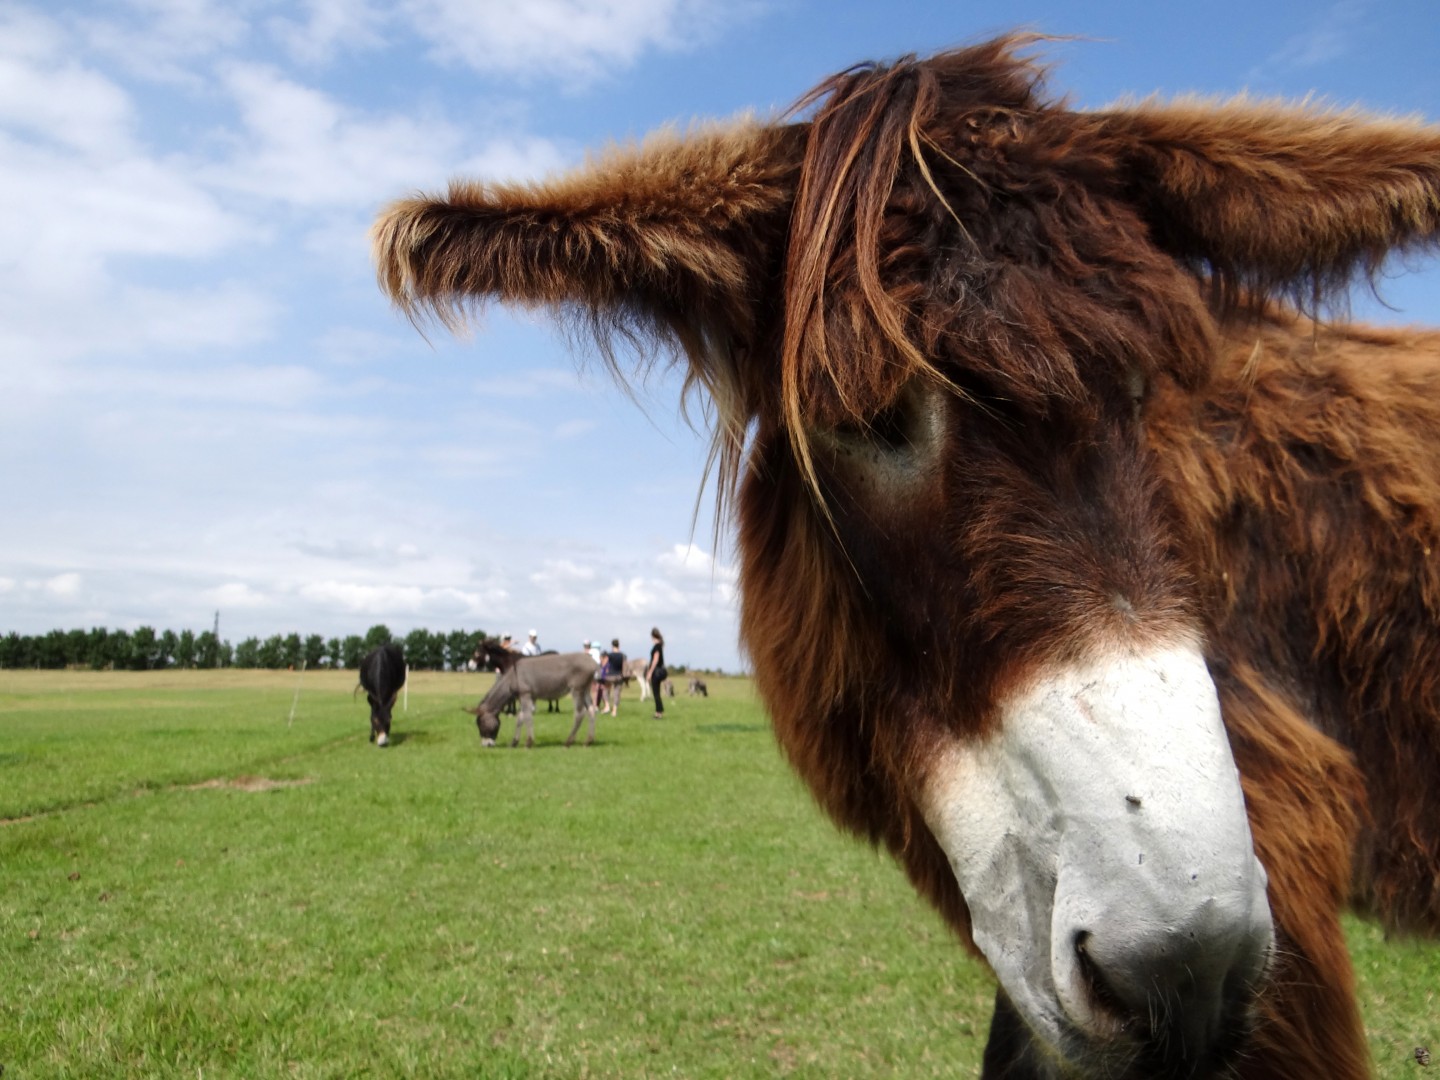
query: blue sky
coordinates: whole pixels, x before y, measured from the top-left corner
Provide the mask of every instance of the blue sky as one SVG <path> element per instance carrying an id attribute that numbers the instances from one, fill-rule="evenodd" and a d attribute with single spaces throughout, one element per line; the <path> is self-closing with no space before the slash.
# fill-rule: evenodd
<path id="1" fill-rule="evenodd" d="M 692 531 L 706 443 L 677 416 L 678 379 L 662 372 L 634 388 L 640 409 L 537 316 L 494 311 L 469 341 L 424 340 L 390 310 L 373 283 L 365 230 L 384 201 L 464 175 L 531 177 L 580 161 L 586 149 L 696 117 L 778 112 L 826 74 L 860 60 L 935 50 L 1019 25 L 1079 39 L 1055 44 L 1052 88 L 1082 108 L 1153 93 L 1304 95 L 1440 120 L 1440 16 L 1431 0 L 941 3 L 810 0 L 416 0 L 0 2 L 0 507 L 0 631 L 103 626 L 207 629 L 219 609 L 222 636 L 361 633 L 369 626 L 540 630 L 543 645 L 565 649 L 598 635 L 640 652 L 652 623 L 665 629 L 671 661 L 737 668 L 733 553 L 711 538 L 708 492 Z M 1362 298 L 1356 312 L 1391 322 L 1440 322 L 1440 273 L 1432 263 L 1386 285 L 1387 308 Z"/>

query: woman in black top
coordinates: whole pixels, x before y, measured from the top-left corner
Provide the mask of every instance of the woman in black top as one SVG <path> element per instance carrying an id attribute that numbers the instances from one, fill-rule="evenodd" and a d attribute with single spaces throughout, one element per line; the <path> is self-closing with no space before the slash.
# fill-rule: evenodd
<path id="1" fill-rule="evenodd" d="M 661 694 L 661 685 L 668 676 L 668 672 L 665 668 L 663 650 L 663 638 L 658 628 L 651 628 L 652 647 L 646 673 L 655 702 L 654 718 L 658 719 L 663 718 L 664 710 Z"/>

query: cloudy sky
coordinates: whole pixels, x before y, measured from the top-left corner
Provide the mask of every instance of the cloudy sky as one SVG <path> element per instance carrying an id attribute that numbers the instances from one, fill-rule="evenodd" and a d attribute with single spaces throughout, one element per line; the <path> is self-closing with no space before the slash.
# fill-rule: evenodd
<path id="1" fill-rule="evenodd" d="M 711 536 L 709 494 L 699 492 L 705 444 L 679 417 L 676 378 L 657 374 L 625 395 L 537 317 L 494 312 L 470 341 L 424 340 L 379 296 L 368 259 L 366 227 L 384 201 L 464 175 L 531 177 L 580 161 L 586 147 L 627 140 L 666 122 L 782 109 L 823 76 L 858 60 L 929 51 L 1019 25 L 1083 39 L 1056 45 L 1054 87 L 1084 107 L 1151 92 L 1304 96 L 1440 118 L 1440 20 L 1432 0 L 1213 0 L 1187 4 L 1050 0 L 935 3 L 832 0 L 148 0 L 0 2 L 0 633 L 92 626 L 208 629 L 218 609 L 222 636 L 361 633 L 368 627 L 540 631 L 543 645 L 576 648 L 582 636 L 616 636 L 637 653 L 652 623 L 665 629 L 672 661 L 737 668 L 733 554 Z M 1387 321 L 1440 321 L 1440 273 L 1429 263 L 1356 309 Z"/>

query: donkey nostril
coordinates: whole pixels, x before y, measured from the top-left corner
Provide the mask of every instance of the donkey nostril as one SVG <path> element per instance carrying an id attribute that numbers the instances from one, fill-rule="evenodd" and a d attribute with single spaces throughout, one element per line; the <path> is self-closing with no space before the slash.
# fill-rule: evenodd
<path id="1" fill-rule="evenodd" d="M 1073 945 L 1079 975 L 1085 995 L 1096 1019 L 1108 1020 L 1120 1030 L 1124 1030 L 1134 1014 L 1106 978 L 1092 954 L 1090 946 L 1091 936 L 1090 931 L 1079 931 L 1074 936 Z"/>

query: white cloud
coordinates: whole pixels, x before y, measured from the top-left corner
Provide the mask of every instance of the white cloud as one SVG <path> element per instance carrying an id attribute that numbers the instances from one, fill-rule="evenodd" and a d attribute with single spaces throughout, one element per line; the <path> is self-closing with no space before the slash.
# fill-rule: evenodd
<path id="1" fill-rule="evenodd" d="M 52 577 L 42 583 L 42 588 L 52 596 L 63 599 L 72 599 L 79 594 L 82 584 L 82 578 L 80 574 L 75 572 L 67 572 Z"/>
<path id="2" fill-rule="evenodd" d="M 267 22 L 267 27 L 275 38 L 296 61 L 308 64 L 327 63 L 341 51 L 374 49 L 384 45 L 387 16 L 380 8 L 364 0 L 308 0 L 298 6 L 304 10 L 300 18 L 274 17 Z"/>
<path id="3" fill-rule="evenodd" d="M 410 0 L 404 6 L 417 32 L 441 59 L 461 63 L 481 72 L 535 80 L 556 75 L 588 80 L 608 71 L 634 64 L 641 55 L 652 49 L 671 51 L 691 47 L 707 39 L 719 27 L 743 15 L 755 5 L 711 0 L 490 0 L 478 4 L 468 0 Z"/>
<path id="4" fill-rule="evenodd" d="M 63 36 L 55 26 L 21 10 L 0 11 L 0 126 L 15 128 L 45 144 L 60 144 L 91 157 L 111 156 L 128 148 L 137 114 L 127 94 L 111 80 L 78 64 L 65 46 Z"/>
<path id="5" fill-rule="evenodd" d="M 227 189 L 304 208 L 321 208 L 330 213 L 346 208 L 370 212 L 378 203 L 428 184 L 439 186 L 456 174 L 478 174 L 493 178 L 521 178 L 551 171 L 565 160 L 561 152 L 548 140 L 512 132 L 473 147 L 474 134 L 437 115 L 379 114 L 348 107 L 326 93 L 293 80 L 270 66 L 237 62 L 222 69 L 222 83 L 240 112 L 241 132 L 232 137 L 230 160 L 209 166 L 204 175 L 219 189 Z M 353 230 L 363 244 L 364 225 Z"/>
<path id="6" fill-rule="evenodd" d="M 1315 12 L 1309 26 L 1287 40 L 1258 67 L 1251 72 L 1248 81 L 1262 84 L 1280 73 L 1294 72 L 1328 64 L 1345 56 L 1353 46 L 1370 5 L 1368 0 L 1340 0 L 1328 7 Z"/>
<path id="7" fill-rule="evenodd" d="M 584 392 L 586 388 L 574 368 L 544 367 L 530 367 L 525 369 L 509 372 L 503 375 L 471 380 L 469 386 L 478 395 L 485 398 L 520 398 L 553 397 L 564 394 L 575 394 Z"/>
<path id="8" fill-rule="evenodd" d="M 718 582 L 733 582 L 738 578 L 735 568 L 718 562 L 715 557 L 699 548 L 693 543 L 676 544 L 668 551 L 662 553 L 656 557 L 656 564 L 663 572 L 694 579 L 712 579 Z"/>
<path id="9" fill-rule="evenodd" d="M 599 425 L 594 419 L 572 419 L 558 423 L 550 430 L 550 436 L 558 442 L 570 442 L 588 436 L 598 429 Z"/>
<path id="10" fill-rule="evenodd" d="M 88 15 L 69 19 L 88 48 L 133 75 L 155 82 L 193 84 L 200 80 L 194 69 L 196 62 L 244 43 L 251 36 L 247 13 L 228 0 L 131 0 L 128 11 L 108 12 L 105 17 Z"/>
<path id="11" fill-rule="evenodd" d="M 237 608 L 244 610 L 252 610 L 271 607 L 273 603 L 272 599 L 245 583 L 231 582 L 205 592 L 204 596 L 208 606 L 213 606 L 219 609 Z"/>
<path id="12" fill-rule="evenodd" d="M 318 606 L 375 618 L 394 618 L 398 616 L 409 616 L 422 624 L 426 618 L 444 617 L 459 618 L 475 618 L 488 609 L 492 610 L 499 596 L 449 587 L 425 587 L 410 585 L 376 585 L 333 580 L 305 584 L 297 591 L 300 597 Z"/>

